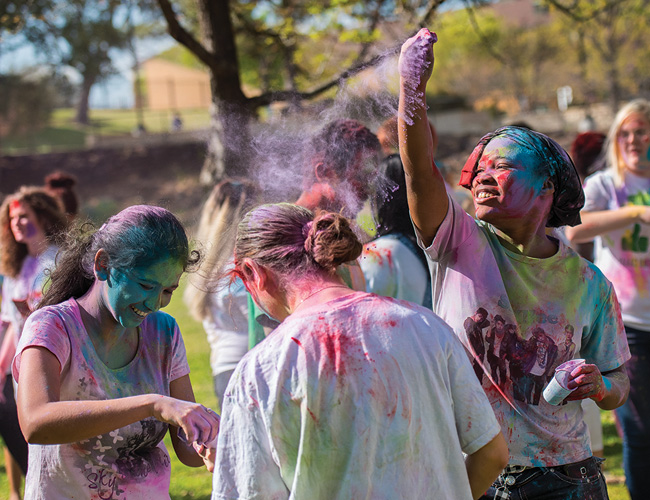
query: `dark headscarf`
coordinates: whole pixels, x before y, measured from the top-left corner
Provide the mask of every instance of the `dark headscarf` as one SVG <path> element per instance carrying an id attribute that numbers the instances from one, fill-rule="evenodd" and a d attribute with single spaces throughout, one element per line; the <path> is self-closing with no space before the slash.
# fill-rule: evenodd
<path id="1" fill-rule="evenodd" d="M 536 154 L 540 162 L 539 173 L 548 175 L 555 188 L 553 201 L 547 223 L 547 227 L 574 226 L 580 224 L 580 210 L 584 205 L 585 198 L 578 173 L 571 159 L 564 149 L 556 142 L 545 135 L 523 127 L 513 126 L 506 126 L 499 129 L 482 137 L 465 164 L 462 170 L 459 185 L 471 190 L 472 181 L 475 176 L 476 168 L 486 145 L 495 137 L 506 137 Z"/>

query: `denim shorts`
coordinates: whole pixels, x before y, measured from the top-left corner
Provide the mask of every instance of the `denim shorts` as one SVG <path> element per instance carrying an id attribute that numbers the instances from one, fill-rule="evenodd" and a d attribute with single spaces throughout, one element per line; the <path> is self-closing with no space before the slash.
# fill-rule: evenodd
<path id="1" fill-rule="evenodd" d="M 602 458 L 592 457 L 584 461 L 574 464 L 569 464 L 570 470 L 566 466 L 550 467 L 527 467 L 522 472 L 509 473 L 504 471 L 495 482 L 481 498 L 481 500 L 503 500 L 507 499 L 518 500 L 609 500 L 605 480 L 601 470 Z M 583 475 L 578 471 L 584 470 Z"/>

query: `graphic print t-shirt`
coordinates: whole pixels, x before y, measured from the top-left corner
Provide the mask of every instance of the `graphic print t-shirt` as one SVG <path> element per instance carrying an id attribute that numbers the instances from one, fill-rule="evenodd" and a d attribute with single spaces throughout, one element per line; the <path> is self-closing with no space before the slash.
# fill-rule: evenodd
<path id="1" fill-rule="evenodd" d="M 488 396 L 509 446 L 511 464 L 534 466 L 551 466 L 579 461 L 591 455 L 587 430 L 583 421 L 580 402 L 573 401 L 559 406 L 552 406 L 543 399 L 542 392 L 559 364 L 573 358 L 584 358 L 604 372 L 617 368 L 630 358 L 617 301 L 611 285 L 598 269 L 560 242 L 556 255 L 543 259 L 531 258 L 505 248 L 491 225 L 473 219 L 450 199 L 449 211 L 427 253 L 431 259 L 434 311 L 449 323 L 468 351 L 476 374 Z"/>
<path id="2" fill-rule="evenodd" d="M 169 383 L 189 373 L 183 341 L 175 321 L 171 316 L 161 312 L 151 313 L 141 324 L 138 350 L 133 360 L 123 368 L 109 369 L 98 356 L 81 320 L 78 304 L 73 298 L 60 304 L 37 310 L 28 318 L 13 364 L 13 375 L 19 384 L 21 354 L 25 348 L 32 346 L 44 347 L 56 356 L 61 366 L 60 400 L 64 401 L 112 399 L 143 394 L 156 394 L 169 395 Z M 133 499 L 154 500 L 169 498 L 170 457 L 162 441 L 169 426 L 153 418 L 148 418 L 125 427 L 76 443 L 56 445 L 30 445 L 25 497 L 33 500 L 100 499 L 129 500 Z"/>
<path id="3" fill-rule="evenodd" d="M 613 284 L 621 305 L 622 315 L 625 324 L 638 329 L 650 332 L 650 225 L 635 223 L 623 228 L 605 233 L 596 239 L 595 263 Z M 635 205 L 650 206 L 650 178 L 642 178 L 626 172 L 623 185 L 617 188 L 612 172 L 606 169 L 586 178 L 584 190 L 586 199 L 584 211 L 614 210 L 626 206 Z"/>

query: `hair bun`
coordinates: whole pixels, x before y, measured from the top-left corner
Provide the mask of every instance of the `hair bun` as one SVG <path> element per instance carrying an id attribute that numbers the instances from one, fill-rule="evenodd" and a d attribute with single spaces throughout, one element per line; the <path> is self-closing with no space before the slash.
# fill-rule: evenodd
<path id="1" fill-rule="evenodd" d="M 304 245 L 305 250 L 318 265 L 327 270 L 332 272 L 341 264 L 355 260 L 361 254 L 362 245 L 354 232 L 348 219 L 337 213 L 318 211 L 313 220 L 303 226 L 303 234 L 307 232 Z"/>
<path id="2" fill-rule="evenodd" d="M 55 173 L 48 175 L 45 179 L 46 186 L 51 189 L 66 188 L 73 188 L 76 184 L 76 179 L 72 176 L 68 174 L 60 172 L 55 172 Z"/>

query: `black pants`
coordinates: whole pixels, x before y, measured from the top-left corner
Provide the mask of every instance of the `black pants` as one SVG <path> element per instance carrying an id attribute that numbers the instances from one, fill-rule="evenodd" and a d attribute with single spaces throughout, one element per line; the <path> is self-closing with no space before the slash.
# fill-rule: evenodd
<path id="1" fill-rule="evenodd" d="M 0 434 L 11 454 L 22 469 L 23 474 L 27 473 L 28 451 L 28 446 L 22 433 L 19 426 L 16 403 L 14 395 L 12 378 L 9 374 L 6 379 L 3 391 L 5 402 L 0 404 Z"/>

